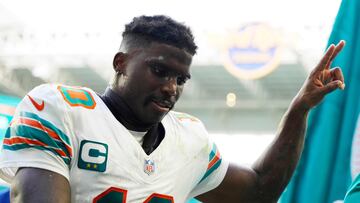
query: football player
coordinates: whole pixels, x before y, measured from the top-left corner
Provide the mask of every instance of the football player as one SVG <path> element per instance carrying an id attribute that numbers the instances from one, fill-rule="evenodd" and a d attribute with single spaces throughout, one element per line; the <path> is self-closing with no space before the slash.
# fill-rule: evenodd
<path id="1" fill-rule="evenodd" d="M 199 119 L 187 114 L 172 111 L 184 88 L 187 81 L 191 78 L 190 66 L 197 47 L 190 29 L 166 16 L 141 16 L 133 19 L 125 28 L 120 48 L 113 61 L 114 79 L 103 95 L 98 95 L 90 89 L 83 87 L 75 87 L 57 84 L 46 84 L 36 87 L 25 96 L 19 105 L 13 120 L 6 134 L 0 159 L 1 177 L 11 184 L 11 202 L 43 203 L 92 202 L 97 203 L 108 202 L 121 203 L 131 202 L 160 203 L 184 202 L 193 197 L 205 202 L 276 202 L 291 177 L 302 152 L 308 112 L 322 100 L 325 95 L 335 90 L 344 88 L 344 80 L 340 68 L 330 69 L 331 62 L 343 47 L 345 42 L 330 46 L 319 63 L 310 74 L 303 86 L 291 103 L 280 124 L 277 136 L 269 148 L 251 168 L 239 166 L 224 160 L 215 144 L 209 138 L 205 128 Z"/>

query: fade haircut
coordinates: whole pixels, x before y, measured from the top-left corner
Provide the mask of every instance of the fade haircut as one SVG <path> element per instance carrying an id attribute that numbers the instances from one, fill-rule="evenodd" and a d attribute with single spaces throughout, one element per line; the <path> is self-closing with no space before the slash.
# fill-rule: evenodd
<path id="1" fill-rule="evenodd" d="M 144 16 L 135 17 L 130 23 L 125 25 L 125 30 L 122 34 L 123 38 L 120 48 L 120 51 L 126 52 L 133 48 L 143 47 L 147 47 L 153 42 L 164 43 L 182 49 L 186 51 L 192 55 L 195 55 L 197 47 L 194 41 L 194 37 L 189 27 L 188 27 L 181 23 L 177 22 L 169 17 L 162 15 L 148 16 Z"/>

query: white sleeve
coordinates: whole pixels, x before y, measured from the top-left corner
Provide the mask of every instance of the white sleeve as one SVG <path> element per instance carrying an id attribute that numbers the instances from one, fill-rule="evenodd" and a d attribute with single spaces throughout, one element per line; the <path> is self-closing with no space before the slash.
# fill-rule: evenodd
<path id="1" fill-rule="evenodd" d="M 215 143 L 213 143 L 210 139 L 207 145 L 206 155 L 205 153 L 203 157 L 207 161 L 202 163 L 208 163 L 202 167 L 204 167 L 204 172 L 199 182 L 193 189 L 190 193 L 189 198 L 192 198 L 209 191 L 217 187 L 223 180 L 227 171 L 229 163 L 223 159 Z"/>
<path id="2" fill-rule="evenodd" d="M 55 85 L 42 85 L 35 88 L 26 95 L 17 107 L 15 114 L 6 132 L 2 148 L 0 154 L 0 177 L 10 183 L 18 168 L 21 167 L 31 167 L 49 170 L 60 174 L 69 180 L 69 172 L 71 161 L 73 157 L 73 150 L 70 137 L 70 130 L 67 124 L 69 120 L 60 94 L 57 90 Z"/>

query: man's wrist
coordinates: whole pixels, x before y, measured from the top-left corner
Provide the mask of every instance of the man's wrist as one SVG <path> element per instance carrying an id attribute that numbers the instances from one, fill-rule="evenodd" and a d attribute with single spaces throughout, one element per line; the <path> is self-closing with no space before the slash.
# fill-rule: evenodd
<path id="1" fill-rule="evenodd" d="M 296 97 L 295 97 L 293 101 L 292 100 L 291 104 L 289 108 L 289 111 L 294 112 L 306 114 L 308 114 L 308 113 L 311 109 L 311 108 L 307 103 Z"/>

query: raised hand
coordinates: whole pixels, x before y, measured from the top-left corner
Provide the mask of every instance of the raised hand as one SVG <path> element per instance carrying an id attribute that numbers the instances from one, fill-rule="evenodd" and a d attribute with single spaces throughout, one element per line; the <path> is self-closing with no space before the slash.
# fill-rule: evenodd
<path id="1" fill-rule="evenodd" d="M 295 98 L 295 101 L 307 110 L 315 106 L 321 102 L 325 95 L 339 88 L 343 90 L 345 88 L 344 79 L 341 69 L 337 67 L 330 69 L 332 62 L 345 45 L 345 41 L 341 40 L 337 45 L 330 45 L 328 49 L 322 58 L 319 63 L 310 74 L 299 92 Z"/>

